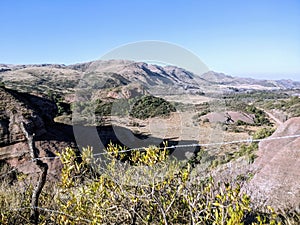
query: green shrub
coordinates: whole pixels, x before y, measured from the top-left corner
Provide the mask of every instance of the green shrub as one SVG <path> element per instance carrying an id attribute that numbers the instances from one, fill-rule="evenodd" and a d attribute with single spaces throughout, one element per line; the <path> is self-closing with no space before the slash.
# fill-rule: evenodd
<path id="1" fill-rule="evenodd" d="M 141 119 L 143 119 L 160 116 L 168 116 L 171 112 L 175 112 L 176 110 L 174 106 L 170 103 L 162 98 L 157 97 L 153 96 L 143 96 L 136 101 L 132 107 L 130 112 L 130 116 Z"/>
<path id="2" fill-rule="evenodd" d="M 107 149 L 112 161 L 108 166 L 109 171 L 85 183 L 74 181 L 74 175 L 83 173 L 81 164 L 73 164 L 75 155 L 69 150 L 61 154 L 65 166 L 62 172 L 62 178 L 61 186 L 63 195 L 57 200 L 59 209 L 62 213 L 56 216 L 56 221 L 60 224 L 179 224 L 209 224 L 213 225 L 230 224 L 234 225 L 243 224 L 250 214 L 258 215 L 262 220 L 270 218 L 251 211 L 249 196 L 240 192 L 239 185 L 232 186 L 228 183 L 223 184 L 215 182 L 210 178 L 195 182 L 191 178 L 191 167 L 188 165 L 180 169 L 174 165 L 165 167 L 168 159 L 165 148 L 162 154 L 158 149 L 151 147 L 144 152 L 134 151 L 130 159 L 137 165 L 148 165 L 143 171 L 147 171 L 148 178 L 150 182 L 143 184 L 129 185 L 132 180 L 132 171 L 121 171 L 116 160 L 121 159 L 124 153 L 119 153 L 124 149 L 115 145 L 110 145 Z M 165 176 L 157 182 L 152 182 L 157 175 L 150 169 L 156 165 L 167 169 Z M 277 216 L 269 220 L 276 225 Z M 81 163 L 87 165 L 86 159 Z M 122 182 L 119 181 L 122 176 Z"/>
<path id="3" fill-rule="evenodd" d="M 110 116 L 112 111 L 112 104 L 114 103 L 110 102 L 102 102 L 98 104 L 97 105 L 95 109 L 95 114 L 101 116 Z"/>

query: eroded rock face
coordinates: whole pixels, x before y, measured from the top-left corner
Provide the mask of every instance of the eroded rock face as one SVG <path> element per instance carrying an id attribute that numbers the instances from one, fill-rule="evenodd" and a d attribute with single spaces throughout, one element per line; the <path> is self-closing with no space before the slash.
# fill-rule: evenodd
<path id="1" fill-rule="evenodd" d="M 283 139 L 262 141 L 259 145 L 258 157 L 253 166 L 257 172 L 249 184 L 249 191 L 253 199 L 261 204 L 270 205 L 276 209 L 289 208 L 295 208 L 300 207 L 300 137 L 288 138 Z M 279 127 L 275 133 L 270 137 L 272 138 L 300 134 L 300 116 L 289 120 Z"/>
<path id="2" fill-rule="evenodd" d="M 34 99 L 27 98 L 26 94 L 18 93 L 14 91 L 2 88 L 0 90 L 0 100 L 1 98 L 0 107 L 0 146 L 12 145 L 13 144 L 25 141 L 25 137 L 20 127 L 21 122 L 25 122 L 37 137 L 46 133 L 44 120 L 41 118 L 40 114 L 43 115 L 43 113 L 40 113 L 39 110 L 34 107 L 35 102 L 31 100 Z M 0 160 L 2 154 L 0 150 Z M 47 116 L 51 118 L 51 115 Z"/>
<path id="3" fill-rule="evenodd" d="M 57 124 L 52 121 L 57 112 L 57 108 L 55 103 L 41 97 L 30 95 L 25 93 L 21 93 L 11 90 L 3 88 L 0 88 L 0 161 L 7 163 L 12 167 L 25 174 L 35 176 L 40 169 L 32 163 L 29 151 L 29 147 L 20 125 L 23 122 L 30 131 L 35 134 L 35 144 L 39 152 L 39 157 L 51 157 L 55 156 L 57 152 L 61 152 L 65 148 L 69 146 L 74 146 L 72 134 L 72 130 L 69 126 Z M 61 167 L 61 163 L 59 159 L 55 158 L 45 160 L 49 167 L 49 174 L 55 177 L 59 175 Z"/>

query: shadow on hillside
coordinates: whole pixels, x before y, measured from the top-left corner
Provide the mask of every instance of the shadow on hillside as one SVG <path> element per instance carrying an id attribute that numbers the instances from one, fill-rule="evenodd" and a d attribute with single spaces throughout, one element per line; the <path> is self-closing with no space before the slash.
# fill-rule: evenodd
<path id="1" fill-rule="evenodd" d="M 72 146 L 76 146 L 80 149 L 89 146 L 93 147 L 95 153 L 102 153 L 109 143 L 118 144 L 127 148 L 140 148 L 152 145 L 163 147 L 167 141 L 167 146 L 188 145 L 198 144 L 196 140 L 185 140 L 177 141 L 159 138 L 141 134 L 135 134 L 128 128 L 117 126 L 100 126 L 96 127 L 90 126 L 83 126 L 77 125 L 73 126 L 60 123 L 53 122 L 53 118 L 57 113 L 57 107 L 55 103 L 45 98 L 26 93 L 19 92 L 15 90 L 7 89 L 5 90 L 7 91 L 26 106 L 36 112 L 41 117 L 44 122 L 47 132 L 39 136 L 34 137 L 36 141 L 44 141 L 48 142 L 55 141 L 63 143 Z M 199 151 L 199 148 L 191 146 L 177 148 L 175 147 L 170 149 L 174 156 L 182 160 L 188 152 L 193 153 Z M 51 152 L 51 146 L 47 149 Z"/>
<path id="2" fill-rule="evenodd" d="M 80 149 L 89 146 L 93 147 L 94 153 L 99 153 L 103 152 L 106 147 L 111 143 L 120 145 L 127 148 L 138 148 L 147 147 L 151 145 L 157 146 L 164 147 L 165 143 L 170 147 L 171 152 L 176 158 L 181 159 L 186 158 L 186 153 L 194 153 L 199 151 L 200 147 L 190 146 L 176 148 L 177 145 L 190 145 L 197 144 L 197 140 L 185 140 L 177 141 L 170 139 L 163 139 L 147 135 L 139 134 L 135 134 L 129 129 L 124 127 L 116 126 L 85 126 L 77 125 L 73 126 L 59 123 L 48 124 L 47 130 L 48 132 L 41 136 L 36 138 L 37 141 L 49 141 L 70 142 L 74 143 Z"/>
<path id="3" fill-rule="evenodd" d="M 25 107 L 31 109 L 39 115 L 43 120 L 46 123 L 53 120 L 53 119 L 57 113 L 57 107 L 55 103 L 48 99 L 44 97 L 41 97 L 34 95 L 28 93 L 20 92 L 16 90 L 5 88 L 5 91 L 12 95 L 14 97 L 19 101 L 23 103 Z"/>

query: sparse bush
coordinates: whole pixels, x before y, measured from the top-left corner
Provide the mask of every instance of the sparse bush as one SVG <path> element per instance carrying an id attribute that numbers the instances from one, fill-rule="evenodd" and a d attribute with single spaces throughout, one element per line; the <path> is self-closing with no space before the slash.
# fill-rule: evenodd
<path id="1" fill-rule="evenodd" d="M 135 121 L 131 121 L 130 120 L 129 125 L 134 127 L 138 127 L 141 125 L 137 122 Z"/>
<path id="2" fill-rule="evenodd" d="M 206 115 L 211 112 L 210 109 L 207 109 L 203 111 L 198 114 L 199 116 L 203 116 Z"/>
<path id="3" fill-rule="evenodd" d="M 214 168 L 220 165 L 225 164 L 233 160 L 237 159 L 241 157 L 245 157 L 249 164 L 252 164 L 257 157 L 256 155 L 257 149 L 258 151 L 259 142 L 251 142 L 251 140 L 249 140 L 250 144 L 241 144 L 238 151 L 227 153 L 226 152 L 224 157 L 224 155 L 215 156 L 211 163 L 211 167 Z M 253 138 L 253 139 L 257 140 L 258 139 L 263 139 L 268 137 L 272 135 L 275 130 L 276 129 L 270 128 L 263 128 L 254 133 Z M 234 131 L 237 132 L 239 131 Z"/>
<path id="4" fill-rule="evenodd" d="M 237 126 L 248 125 L 249 125 L 249 124 L 241 120 L 237 120 L 236 123 Z"/>
<path id="5" fill-rule="evenodd" d="M 235 153 L 237 157 L 239 157 L 246 156 L 248 160 L 249 163 L 253 163 L 256 157 L 257 157 L 255 154 L 258 149 L 259 142 L 253 142 L 253 143 L 246 145 L 247 144 L 242 144 L 239 151 Z M 271 128 L 263 128 L 254 133 L 253 138 L 254 139 L 262 139 L 266 138 L 270 136 L 274 133 L 275 129 Z"/>

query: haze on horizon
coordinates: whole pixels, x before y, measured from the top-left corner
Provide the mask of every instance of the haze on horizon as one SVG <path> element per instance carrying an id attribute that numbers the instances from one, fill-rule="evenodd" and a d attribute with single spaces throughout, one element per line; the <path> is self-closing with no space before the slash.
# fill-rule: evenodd
<path id="1" fill-rule="evenodd" d="M 234 0 L 224 1 L 198 1 L 194 0 L 182 1 L 160 1 L 156 0 L 147 2 L 135 1 L 103 1 L 89 0 L 80 2 L 55 0 L 46 2 L 35 0 L 29 0 L 20 2 L 6 1 L 1 3 L 0 25 L 2 29 L 0 37 L 0 63 L 15 64 L 31 64 L 48 63 L 71 64 L 95 60 L 116 47 L 129 43 L 146 40 L 166 41 L 181 46 L 193 52 L 212 70 L 234 76 L 249 77 L 261 79 L 287 79 L 300 80 L 300 2 L 296 0 L 282 1 L 278 0 L 254 1 L 246 2 Z"/>

